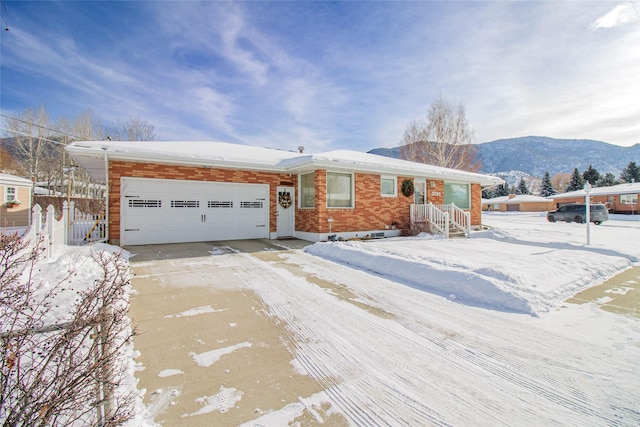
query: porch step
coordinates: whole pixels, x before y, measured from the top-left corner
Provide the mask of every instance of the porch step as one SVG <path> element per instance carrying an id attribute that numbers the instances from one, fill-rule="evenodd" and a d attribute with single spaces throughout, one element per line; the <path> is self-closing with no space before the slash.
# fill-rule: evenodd
<path id="1" fill-rule="evenodd" d="M 464 231 L 456 228 L 450 228 L 449 233 L 449 238 L 462 238 L 466 237 L 466 235 Z"/>

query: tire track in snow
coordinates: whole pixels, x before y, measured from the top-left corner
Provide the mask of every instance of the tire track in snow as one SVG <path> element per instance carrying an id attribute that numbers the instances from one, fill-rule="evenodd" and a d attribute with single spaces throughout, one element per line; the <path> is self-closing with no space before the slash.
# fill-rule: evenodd
<path id="1" fill-rule="evenodd" d="M 583 390 L 585 379 L 603 391 L 609 389 L 617 395 L 610 373 L 617 372 L 620 379 L 627 372 L 630 377 L 638 379 L 637 372 L 629 367 L 636 366 L 632 359 L 638 355 L 629 357 L 627 367 L 621 367 L 618 360 L 613 360 L 604 347 L 591 346 L 559 336 L 555 337 L 558 342 L 549 344 L 548 338 L 549 332 L 543 331 L 544 337 L 540 336 L 541 344 L 520 335 L 523 331 L 509 325 L 505 327 L 499 324 L 500 332 L 490 334 L 489 340 L 470 340 L 468 332 L 463 344 L 464 335 L 449 341 L 459 346 L 458 350 L 451 348 L 448 352 L 449 357 L 467 361 L 510 385 L 515 385 L 518 393 L 528 393 L 569 410 L 568 416 L 584 423 L 585 417 L 595 424 L 610 423 L 616 424 L 620 422 L 620 412 L 615 410 L 615 400 L 611 399 L 602 402 L 602 392 L 596 393 L 597 401 Z M 392 288 L 385 287 L 383 292 L 376 293 L 367 286 L 356 286 L 367 298 L 376 299 L 384 303 L 384 309 L 396 315 L 397 321 L 413 331 L 426 337 L 439 346 L 443 342 L 440 333 L 436 334 L 433 325 L 422 323 L 417 325 L 415 313 L 407 314 L 405 307 L 414 305 L 416 300 L 398 302 L 394 296 L 386 298 Z M 549 347 L 556 344 L 571 349 L 576 345 L 577 351 L 561 353 L 561 360 L 539 355 L 553 354 Z M 456 323 L 466 324 L 467 328 L 457 328 L 458 331 L 467 329 L 471 332 L 479 326 L 486 331 L 487 326 L 474 324 L 462 317 L 454 319 Z M 634 407 L 633 384 L 625 390 L 629 405 Z M 429 317 L 437 319 L 439 323 L 451 315 L 444 310 Z M 336 276 L 331 269 L 324 269 L 320 273 L 327 281 Z M 511 345 L 521 341 L 534 345 L 532 347 Z M 529 364 L 531 359 L 539 366 L 533 372 Z M 424 305 L 427 313 L 437 308 L 432 305 Z M 582 369 L 586 361 L 590 370 Z M 307 269 L 315 273 L 319 272 L 312 267 Z M 634 417 L 631 425 L 638 421 Z M 622 413 L 634 412 L 628 409 Z M 453 303 L 445 300 L 445 305 Z"/>
<path id="2" fill-rule="evenodd" d="M 329 381 L 327 392 L 335 402 L 356 425 L 404 425 L 409 426 L 418 424 L 427 425 L 446 426 L 451 424 L 443 421 L 441 416 L 434 409 L 414 400 L 414 406 L 410 412 L 415 412 L 420 415 L 407 421 L 407 414 L 397 412 L 397 399 L 392 399 L 394 404 L 381 406 L 378 399 L 372 398 L 361 390 L 380 389 L 387 392 L 390 387 L 378 381 L 366 371 L 360 370 L 361 362 L 352 356 L 357 353 L 349 336 L 340 333 L 343 327 L 335 328 L 347 319 L 343 314 L 338 321 L 329 322 L 332 326 L 331 340 L 318 336 L 313 326 L 297 317 L 291 315 L 291 311 L 282 307 L 288 305 L 266 297 L 258 282 L 262 283 L 266 280 L 272 284 L 277 283 L 282 295 L 303 295 L 307 301 L 303 306 L 311 307 L 316 305 L 314 312 L 327 314 L 332 312 L 336 303 L 336 296 L 307 283 L 310 292 L 299 292 L 300 283 L 306 281 L 292 275 L 285 269 L 273 265 L 267 266 L 263 262 L 253 259 L 251 268 L 245 268 L 242 276 L 246 283 L 254 289 L 277 316 L 286 321 L 296 332 L 291 339 L 296 343 L 297 354 L 302 365 L 317 379 L 324 385 L 325 378 L 335 378 L 339 381 Z M 380 319 L 345 302 L 338 302 L 345 305 L 349 316 L 356 314 L 376 320 Z M 359 327 L 366 326 L 370 334 L 378 334 L 380 327 L 358 318 Z M 323 328 L 327 326 L 327 319 L 317 315 L 313 322 L 324 322 Z M 268 272 L 261 271 L 258 276 L 255 271 L 259 264 L 266 268 Z M 406 395 L 404 400 L 411 400 Z M 361 380 L 362 376 L 368 380 Z"/>
<path id="3" fill-rule="evenodd" d="M 395 320 L 381 319 L 338 299 L 335 295 L 294 275 L 283 266 L 243 254 L 235 270 L 262 299 L 274 315 L 286 322 L 289 327 L 288 337 L 302 366 L 325 387 L 326 393 L 354 425 L 442 425 L 475 423 L 479 420 L 493 424 L 574 422 L 585 425 L 620 424 L 620 412 L 603 414 L 579 387 L 574 377 L 581 374 L 579 363 L 566 364 L 536 354 L 537 348 L 510 345 L 510 341 L 519 339 L 518 332 L 503 326 L 487 338 L 478 339 L 475 335 L 486 335 L 491 325 L 478 327 L 452 315 L 431 302 L 423 303 L 424 309 L 437 324 L 407 309 L 418 310 L 422 302 L 415 302 L 415 292 L 406 293 L 402 286 L 361 272 L 313 258 L 313 266 L 305 253 L 286 254 L 287 260 L 327 280 L 350 284 L 351 290 L 368 301 L 377 301 L 382 310 L 395 314 Z M 386 348 L 366 348 L 370 343 L 384 343 Z M 353 287 L 353 283 L 365 281 L 365 285 Z M 471 379 L 469 388 L 465 382 L 467 378 Z"/>

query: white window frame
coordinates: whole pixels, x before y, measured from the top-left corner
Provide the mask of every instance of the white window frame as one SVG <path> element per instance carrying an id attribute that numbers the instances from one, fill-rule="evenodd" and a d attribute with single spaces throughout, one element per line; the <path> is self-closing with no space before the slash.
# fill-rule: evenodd
<path id="1" fill-rule="evenodd" d="M 380 191 L 381 197 L 397 197 L 397 176 L 380 175 Z M 393 192 L 392 194 L 386 193 L 383 192 L 383 181 L 386 181 L 384 180 L 389 181 L 389 180 L 393 181 Z"/>
<path id="2" fill-rule="evenodd" d="M 315 171 L 311 171 L 313 172 L 303 173 L 299 174 L 298 179 L 299 184 L 298 189 L 299 196 L 298 197 L 298 207 L 302 209 L 311 209 L 315 208 Z M 302 177 L 306 175 L 313 175 L 314 178 L 312 184 L 312 189 L 313 193 L 312 204 L 309 206 L 302 205 L 305 198 L 303 194 Z"/>
<path id="3" fill-rule="evenodd" d="M 620 203 L 623 204 L 638 204 L 638 194 L 621 194 L 620 197 Z"/>
<path id="4" fill-rule="evenodd" d="M 11 187 L 7 186 L 6 188 L 5 186 L 5 203 L 12 201 L 17 199 L 17 196 L 18 192 L 17 187 Z M 13 195 L 10 195 L 11 191 L 9 190 L 12 190 Z"/>
<path id="5" fill-rule="evenodd" d="M 355 206 L 355 180 L 354 173 L 341 171 L 326 171 L 326 207 L 330 209 L 353 209 Z M 347 176 L 347 174 L 350 178 L 350 200 L 351 202 L 349 206 L 330 206 L 329 176 L 329 175 L 333 174 Z"/>

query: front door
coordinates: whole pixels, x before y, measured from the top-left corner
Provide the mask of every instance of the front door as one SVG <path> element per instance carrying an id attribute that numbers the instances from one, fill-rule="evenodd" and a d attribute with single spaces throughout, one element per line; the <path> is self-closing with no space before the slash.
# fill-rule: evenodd
<path id="1" fill-rule="evenodd" d="M 277 187 L 277 238 L 288 237 L 293 237 L 294 232 L 295 210 L 294 190 L 293 187 Z"/>
<path id="2" fill-rule="evenodd" d="M 418 205 L 423 205 L 427 203 L 426 190 L 426 182 L 424 179 L 414 178 L 414 203 Z"/>

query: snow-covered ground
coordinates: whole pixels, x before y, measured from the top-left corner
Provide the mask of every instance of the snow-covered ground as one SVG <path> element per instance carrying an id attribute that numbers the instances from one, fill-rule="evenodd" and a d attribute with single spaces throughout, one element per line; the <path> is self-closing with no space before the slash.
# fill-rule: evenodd
<path id="1" fill-rule="evenodd" d="M 357 241 L 316 244 L 307 249 L 309 253 L 362 269 L 466 304 L 507 311 L 540 314 L 548 311 L 582 289 L 599 284 L 640 260 L 640 221 L 635 220 L 637 216 L 611 215 L 616 219 L 597 226 L 590 224 L 590 244 L 587 245 L 586 225 L 573 223 L 547 223 L 544 213 L 483 213 L 483 223 L 491 228 L 487 231 L 473 232 L 470 239 L 445 239 L 441 236 L 425 234 L 412 238 L 399 238 L 376 241 Z"/>
<path id="2" fill-rule="evenodd" d="M 287 322 L 297 340 L 296 362 L 325 385 L 326 398 L 355 425 L 640 425 L 640 372 L 640 319 L 606 312 L 594 304 L 561 304 L 564 296 L 593 285 L 638 261 L 640 250 L 640 222 L 614 220 L 592 229 L 591 245 L 586 245 L 585 225 L 546 222 L 542 214 L 488 214 L 483 222 L 496 228 L 475 234 L 469 239 L 451 240 L 424 238 L 316 244 L 306 251 L 359 268 L 351 269 L 336 268 L 323 259 L 310 260 L 298 252 L 283 256 L 286 263 L 299 266 L 316 281 L 341 284 L 334 289 L 302 283 L 274 267 L 269 273 L 247 265 L 246 281 L 259 293 L 275 315 Z M 269 424 L 277 416 L 275 412 L 245 425 L 286 425 L 286 413 L 280 424 Z"/>
<path id="3" fill-rule="evenodd" d="M 640 319 L 604 311 L 595 304 L 563 304 L 564 299 L 633 265 L 640 265 L 640 222 L 637 217 L 612 217 L 611 221 L 591 228 L 591 244 L 586 246 L 586 225 L 546 222 L 543 214 L 485 213 L 482 221 L 492 229 L 473 233 L 470 239 L 445 239 L 429 236 L 358 242 L 317 243 L 305 250 L 279 253 L 280 261 L 270 263 L 247 254 L 220 254 L 243 281 L 261 297 L 273 315 L 285 322 L 296 346 L 293 363 L 299 371 L 312 375 L 326 390 L 287 404 L 246 424 L 277 426 L 292 422 L 291 405 L 303 406 L 327 401 L 353 425 L 640 425 Z M 80 261 L 89 254 L 87 248 L 68 249 L 42 264 L 41 276 L 51 275 L 52 283 L 72 263 L 79 276 L 88 279 L 95 273 L 89 262 Z M 141 414 L 132 425 L 144 425 Z M 302 270 L 307 278 L 293 273 Z"/>

